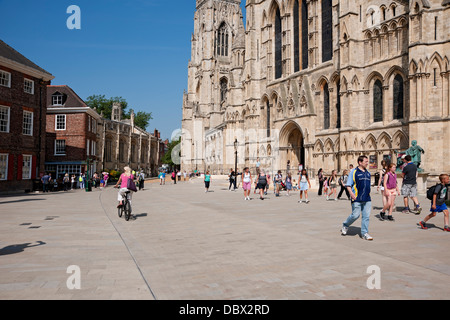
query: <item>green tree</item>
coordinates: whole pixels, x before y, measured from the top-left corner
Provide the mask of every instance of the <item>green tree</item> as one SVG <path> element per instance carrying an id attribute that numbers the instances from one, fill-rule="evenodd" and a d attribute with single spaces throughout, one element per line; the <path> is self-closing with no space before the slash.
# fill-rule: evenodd
<path id="1" fill-rule="evenodd" d="M 162 163 L 170 165 L 172 168 L 175 164 L 172 158 L 172 151 L 175 147 L 181 143 L 181 137 L 177 140 L 172 140 L 168 145 L 168 150 L 164 155 L 162 159 Z"/>
<path id="2" fill-rule="evenodd" d="M 128 102 L 124 98 L 120 97 L 114 97 L 108 98 L 104 95 L 91 95 L 86 99 L 85 103 L 91 108 L 95 110 L 99 114 L 103 113 L 104 118 L 111 119 L 113 103 L 117 102 L 121 104 L 122 108 L 122 119 L 130 119 L 131 115 L 131 110 L 127 111 L 128 106 Z M 135 125 L 139 127 L 144 130 L 146 129 L 152 119 L 152 113 L 150 112 L 138 111 L 135 115 Z"/>

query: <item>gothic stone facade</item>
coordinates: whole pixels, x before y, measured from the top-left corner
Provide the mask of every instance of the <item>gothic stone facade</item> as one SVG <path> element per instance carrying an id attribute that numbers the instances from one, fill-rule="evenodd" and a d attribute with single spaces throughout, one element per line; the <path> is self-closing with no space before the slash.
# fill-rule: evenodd
<path id="1" fill-rule="evenodd" d="M 421 167 L 432 174 L 450 171 L 450 121 L 449 75 L 450 31 L 450 0 L 373 0 L 369 1 L 331 0 L 247 0 L 245 29 L 239 0 L 197 0 L 192 39 L 192 52 L 188 67 L 188 91 L 184 94 L 182 125 L 182 170 L 209 170 L 218 173 L 234 168 L 236 150 L 239 167 L 254 167 L 257 157 L 266 168 L 272 170 L 285 169 L 288 159 L 293 167 L 301 164 L 309 168 L 340 171 L 355 163 L 360 153 L 371 157 L 371 170 L 380 169 L 383 158 L 397 161 L 397 152 L 406 150 L 414 139 L 425 149 Z"/>

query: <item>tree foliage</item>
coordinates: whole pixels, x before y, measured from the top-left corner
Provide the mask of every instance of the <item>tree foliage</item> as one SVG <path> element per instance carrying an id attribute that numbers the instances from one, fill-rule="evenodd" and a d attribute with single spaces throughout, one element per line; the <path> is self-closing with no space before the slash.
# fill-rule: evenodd
<path id="1" fill-rule="evenodd" d="M 91 95 L 84 101 L 88 106 L 93 109 L 98 113 L 103 115 L 103 117 L 107 119 L 111 119 L 112 111 L 112 107 L 114 102 L 120 103 L 122 108 L 122 119 L 130 119 L 131 115 L 131 109 L 127 110 L 128 106 L 128 102 L 124 98 L 120 97 L 112 97 L 108 98 L 104 95 Z M 139 111 L 135 114 L 135 118 L 134 122 L 136 126 L 146 131 L 146 129 L 152 119 L 152 113 L 150 112 Z"/>

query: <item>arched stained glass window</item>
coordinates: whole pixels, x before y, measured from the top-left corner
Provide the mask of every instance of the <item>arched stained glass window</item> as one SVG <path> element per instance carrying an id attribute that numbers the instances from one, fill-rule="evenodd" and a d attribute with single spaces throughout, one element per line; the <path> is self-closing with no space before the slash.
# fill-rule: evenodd
<path id="1" fill-rule="evenodd" d="M 323 102 L 324 108 L 324 129 L 329 129 L 330 127 L 330 101 L 328 84 L 325 84 L 323 87 L 323 92 L 324 98 Z"/>
<path id="2" fill-rule="evenodd" d="M 378 122 L 383 121 L 383 93 L 382 84 L 380 80 L 376 80 L 373 87 L 373 114 L 374 122 Z"/>
<path id="3" fill-rule="evenodd" d="M 223 22 L 219 28 L 217 32 L 217 36 L 216 38 L 217 42 L 216 45 L 217 51 L 217 55 L 222 56 L 228 56 L 228 39 L 228 33 L 227 28 L 225 22 Z"/>
<path id="4" fill-rule="evenodd" d="M 393 118 L 396 119 L 403 119 L 404 115 L 403 116 L 404 110 L 404 90 L 403 79 L 401 75 L 397 74 L 394 79 L 393 86 Z"/>
<path id="5" fill-rule="evenodd" d="M 301 17 L 301 29 L 302 45 L 301 43 L 302 49 L 302 69 L 307 69 L 308 67 L 308 12 L 306 0 L 302 0 Z"/>
<path id="6" fill-rule="evenodd" d="M 322 62 L 325 62 L 331 60 L 333 55 L 332 34 L 332 0 L 322 0 L 322 58 Z"/>
<path id="7" fill-rule="evenodd" d="M 294 72 L 296 72 L 300 70 L 300 26 L 299 15 L 300 17 L 299 10 L 299 4 L 298 0 L 295 0 L 293 9 L 294 25 Z"/>
<path id="8" fill-rule="evenodd" d="M 279 8 L 278 7 L 276 11 L 275 22 L 275 79 L 281 78 L 282 74 L 282 33 L 281 16 Z"/>

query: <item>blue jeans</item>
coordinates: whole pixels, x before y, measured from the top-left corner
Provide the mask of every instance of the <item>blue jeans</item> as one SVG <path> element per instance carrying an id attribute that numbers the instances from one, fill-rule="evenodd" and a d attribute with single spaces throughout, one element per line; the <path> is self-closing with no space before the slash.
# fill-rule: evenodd
<path id="1" fill-rule="evenodd" d="M 362 213 L 361 232 L 361 236 L 364 236 L 364 234 L 368 233 L 369 221 L 371 210 L 371 201 L 367 201 L 369 202 L 352 202 L 352 212 L 351 214 L 343 224 L 343 226 L 347 227 L 347 228 L 355 222 L 359 217 Z"/>

